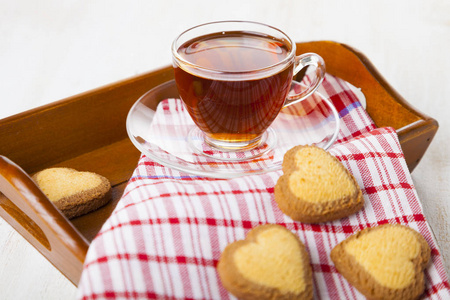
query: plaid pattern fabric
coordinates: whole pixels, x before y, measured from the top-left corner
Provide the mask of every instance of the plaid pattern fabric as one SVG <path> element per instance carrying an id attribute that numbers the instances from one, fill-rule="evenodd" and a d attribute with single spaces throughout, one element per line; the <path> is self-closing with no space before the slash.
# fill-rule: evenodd
<path id="1" fill-rule="evenodd" d="M 322 88 L 326 90 L 339 112 L 342 122 L 338 141 L 329 151 L 341 161 L 355 177 L 363 192 L 366 204 L 360 212 L 337 221 L 320 224 L 305 224 L 293 221 L 279 210 L 274 200 L 274 187 L 282 171 L 225 180 L 202 178 L 188 175 L 162 166 L 142 156 L 121 200 L 92 243 L 87 255 L 78 293 L 79 299 L 146 299 L 150 298 L 177 299 L 229 299 L 234 298 L 223 287 L 216 271 L 216 266 L 221 253 L 227 244 L 244 238 L 249 230 L 261 224 L 280 224 L 298 235 L 307 248 L 312 266 L 315 297 L 319 299 L 361 299 L 365 298 L 338 273 L 329 256 L 331 249 L 345 238 L 362 229 L 388 223 L 399 223 L 409 226 L 422 234 L 431 248 L 431 261 L 425 271 L 426 283 L 425 297 L 432 299 L 450 299 L 450 288 L 440 252 L 424 215 L 395 132 L 392 128 L 376 128 L 344 81 L 328 75 Z"/>

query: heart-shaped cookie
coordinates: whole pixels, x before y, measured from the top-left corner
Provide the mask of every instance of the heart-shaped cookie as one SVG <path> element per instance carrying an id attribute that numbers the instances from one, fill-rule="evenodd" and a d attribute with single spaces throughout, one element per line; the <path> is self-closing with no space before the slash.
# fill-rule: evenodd
<path id="1" fill-rule="evenodd" d="M 339 160 L 321 148 L 314 146 L 297 146 L 286 152 L 283 161 L 283 170 L 284 174 L 279 178 L 275 187 L 275 200 L 282 211 L 294 220 L 307 223 L 317 223 L 330 221 L 342 218 L 350 215 L 360 210 L 364 204 L 362 193 L 355 179 Z"/>
<path id="2" fill-rule="evenodd" d="M 82 172 L 69 168 L 48 168 L 37 173 L 32 177 L 43 192 L 66 217 L 73 218 L 94 210 L 106 204 L 111 199 L 111 186 L 108 180 L 104 177 L 98 174 L 90 172 Z"/>
<path id="3" fill-rule="evenodd" d="M 416 299 L 424 292 L 424 270 L 430 258 L 430 249 L 424 238 L 416 231 L 406 226 L 388 224 L 372 228 L 367 228 L 348 238 L 336 246 L 331 252 L 331 258 L 339 272 L 364 295 L 369 299 Z"/>
<path id="4" fill-rule="evenodd" d="M 312 274 L 308 254 L 303 244 L 298 237 L 281 225 L 261 225 L 251 230 L 245 239 L 229 244 L 225 249 L 222 254 L 217 267 L 223 285 L 232 294 L 240 299 L 313 299 Z"/>

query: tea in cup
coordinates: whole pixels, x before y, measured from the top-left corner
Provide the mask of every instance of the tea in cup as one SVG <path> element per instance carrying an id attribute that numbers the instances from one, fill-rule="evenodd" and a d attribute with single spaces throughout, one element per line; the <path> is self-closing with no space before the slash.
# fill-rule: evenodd
<path id="1" fill-rule="evenodd" d="M 296 45 L 285 33 L 275 28 L 261 23 L 242 21 L 223 21 L 200 25 L 187 30 L 178 36 L 172 44 L 173 67 L 176 84 L 181 98 L 188 113 L 203 134 L 204 141 L 210 146 L 221 151 L 238 151 L 252 149 L 260 145 L 264 134 L 280 112 L 282 108 L 307 98 L 319 87 L 325 75 L 325 63 L 319 55 L 311 53 L 296 56 Z M 314 75 L 309 86 L 297 93 L 290 93 L 293 77 L 305 67 L 314 68 Z"/>

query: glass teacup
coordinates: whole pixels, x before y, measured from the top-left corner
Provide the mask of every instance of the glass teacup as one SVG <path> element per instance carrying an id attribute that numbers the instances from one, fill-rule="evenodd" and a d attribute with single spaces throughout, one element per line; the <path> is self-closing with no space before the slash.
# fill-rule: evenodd
<path id="1" fill-rule="evenodd" d="M 175 79 L 180 96 L 186 109 L 201 132 L 205 143 L 220 151 L 242 151 L 256 148 L 264 142 L 264 135 L 282 108 L 307 98 L 319 87 L 325 75 L 325 63 L 318 54 L 308 53 L 296 56 L 296 44 L 284 33 L 278 29 L 261 23 L 242 21 L 222 21 L 200 25 L 187 30 L 178 36 L 173 43 L 172 51 Z M 306 67 L 314 69 L 309 85 L 297 92 L 291 92 L 291 86 L 294 76 Z"/>

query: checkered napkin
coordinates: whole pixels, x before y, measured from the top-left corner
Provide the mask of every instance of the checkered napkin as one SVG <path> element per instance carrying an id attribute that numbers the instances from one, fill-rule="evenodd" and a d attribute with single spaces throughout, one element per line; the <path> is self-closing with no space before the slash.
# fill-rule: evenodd
<path id="1" fill-rule="evenodd" d="M 261 224 L 280 224 L 298 235 L 308 250 L 313 271 L 314 293 L 317 299 L 357 299 L 365 298 L 339 274 L 330 259 L 330 252 L 333 247 L 349 236 L 367 227 L 372 227 L 387 223 L 398 223 L 406 225 L 420 232 L 431 246 L 431 262 L 425 271 L 426 285 L 425 296 L 431 299 L 450 299 L 450 287 L 440 253 L 422 209 L 395 132 L 392 128 L 376 128 L 347 83 L 328 74 L 322 87 L 338 110 L 342 121 L 338 140 L 329 151 L 341 161 L 355 177 L 362 190 L 366 203 L 361 211 L 347 218 L 321 224 L 304 224 L 292 220 L 281 212 L 274 201 L 274 187 L 282 171 L 225 180 L 211 179 L 192 176 L 162 166 L 142 155 L 119 204 L 90 246 L 79 286 L 78 295 L 79 299 L 146 299 L 150 298 L 191 299 L 225 299 L 234 298 L 223 287 L 216 271 L 217 262 L 226 245 L 245 238 L 249 230 Z"/>

